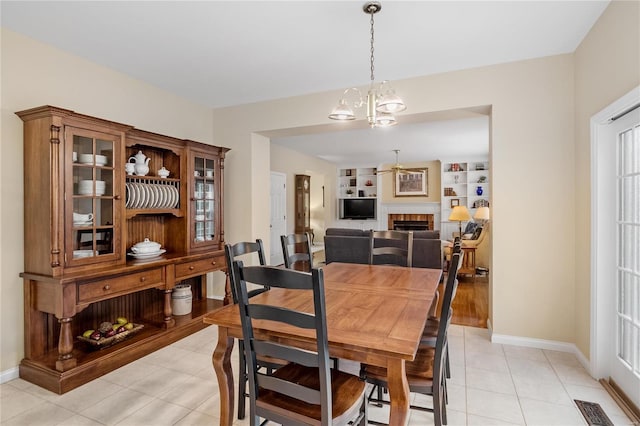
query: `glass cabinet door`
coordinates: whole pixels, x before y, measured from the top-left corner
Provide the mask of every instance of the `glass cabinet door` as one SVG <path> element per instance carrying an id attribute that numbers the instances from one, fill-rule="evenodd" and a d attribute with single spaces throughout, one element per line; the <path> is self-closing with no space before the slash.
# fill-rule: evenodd
<path id="1" fill-rule="evenodd" d="M 65 229 L 70 230 L 66 237 L 66 258 L 68 263 L 89 263 L 101 260 L 113 259 L 119 252 L 119 238 L 115 228 L 119 220 L 118 195 L 119 172 L 114 165 L 114 159 L 119 159 L 120 140 L 118 136 L 69 128 L 66 135 L 67 147 L 67 160 L 72 172 L 67 180 L 65 194 L 66 198 L 65 221 Z"/>
<path id="2" fill-rule="evenodd" d="M 193 244 L 211 243 L 216 240 L 216 214 L 215 216 L 216 199 L 217 159 L 203 156 L 196 154 L 192 158 L 194 169 L 194 181 L 192 201 L 193 200 L 192 228 Z"/>

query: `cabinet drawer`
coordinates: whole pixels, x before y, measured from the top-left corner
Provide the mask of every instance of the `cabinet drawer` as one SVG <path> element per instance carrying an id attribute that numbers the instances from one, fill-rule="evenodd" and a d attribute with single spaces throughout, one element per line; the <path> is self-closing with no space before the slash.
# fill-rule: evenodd
<path id="1" fill-rule="evenodd" d="M 128 293 L 146 287 L 152 287 L 155 285 L 163 283 L 163 268 L 149 270 L 142 272 L 91 282 L 79 284 L 78 289 L 78 301 L 83 302 L 111 297 L 112 295 Z"/>
<path id="2" fill-rule="evenodd" d="M 218 256 L 183 263 L 175 265 L 175 277 L 177 281 L 190 277 L 203 274 L 212 271 L 221 269 L 225 267 L 225 260 L 224 256 Z"/>

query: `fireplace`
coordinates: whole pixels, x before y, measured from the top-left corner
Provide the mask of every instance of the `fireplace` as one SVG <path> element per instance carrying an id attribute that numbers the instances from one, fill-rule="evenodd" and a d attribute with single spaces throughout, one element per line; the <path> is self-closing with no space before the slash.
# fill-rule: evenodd
<path id="1" fill-rule="evenodd" d="M 409 231 L 432 230 L 434 229 L 434 214 L 388 214 L 388 230 L 405 230 Z"/>

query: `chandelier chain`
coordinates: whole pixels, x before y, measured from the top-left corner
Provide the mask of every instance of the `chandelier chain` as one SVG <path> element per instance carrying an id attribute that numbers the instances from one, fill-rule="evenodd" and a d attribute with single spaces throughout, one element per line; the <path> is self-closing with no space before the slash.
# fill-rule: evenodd
<path id="1" fill-rule="evenodd" d="M 370 12 L 370 32 L 371 36 L 370 43 L 370 78 L 372 84 L 374 81 L 374 13 L 375 13 L 372 9 Z"/>

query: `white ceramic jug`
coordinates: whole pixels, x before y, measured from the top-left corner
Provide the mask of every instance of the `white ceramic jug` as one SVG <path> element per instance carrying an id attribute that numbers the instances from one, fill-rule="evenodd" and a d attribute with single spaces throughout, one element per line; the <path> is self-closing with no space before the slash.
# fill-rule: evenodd
<path id="1" fill-rule="evenodd" d="M 187 284 L 181 284 L 175 286 L 172 293 L 171 298 L 173 315 L 185 315 L 191 313 L 192 309 L 192 295 L 191 286 Z"/>
<path id="2" fill-rule="evenodd" d="M 134 170 L 136 175 L 144 176 L 149 173 L 149 164 L 150 158 L 146 157 L 140 149 L 136 155 L 129 158 L 129 161 L 134 160 L 135 162 Z"/>

